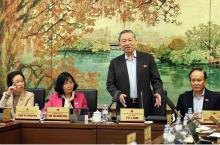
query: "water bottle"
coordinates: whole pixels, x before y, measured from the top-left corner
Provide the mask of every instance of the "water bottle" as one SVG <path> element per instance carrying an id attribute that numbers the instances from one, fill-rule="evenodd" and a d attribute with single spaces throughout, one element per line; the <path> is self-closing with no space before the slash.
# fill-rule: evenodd
<path id="1" fill-rule="evenodd" d="M 175 126 L 175 144 L 182 144 L 184 139 L 182 132 L 183 128 L 182 124 L 181 119 L 180 117 L 177 117 L 177 120 Z"/>
<path id="2" fill-rule="evenodd" d="M 183 125 L 186 126 L 189 120 L 189 115 L 190 114 L 186 113 L 183 120 Z"/>
<path id="3" fill-rule="evenodd" d="M 182 130 L 182 125 L 181 118 L 179 117 L 177 117 L 177 120 L 175 124 L 175 130 L 178 131 Z"/>
<path id="4" fill-rule="evenodd" d="M 186 140 L 190 134 L 190 133 L 189 129 L 187 125 L 189 120 L 188 113 L 186 113 L 184 117 L 183 124 L 183 130 L 182 128 L 181 134 L 183 137 L 183 143 L 186 144 L 187 144 Z"/>
<path id="5" fill-rule="evenodd" d="M 108 105 L 106 104 L 103 105 L 102 114 L 102 120 L 103 122 L 108 121 L 108 112 L 109 114 L 108 109 Z"/>
<path id="6" fill-rule="evenodd" d="M 193 117 L 193 115 L 192 108 L 188 108 L 188 113 L 187 111 L 189 119 L 192 119 Z"/>
<path id="7" fill-rule="evenodd" d="M 44 111 L 40 111 L 40 122 L 43 122 L 46 118 L 46 112 Z"/>
<path id="8" fill-rule="evenodd" d="M 169 131 L 167 135 L 167 144 L 174 144 L 175 137 L 173 128 L 171 127 L 169 127 Z"/>
<path id="9" fill-rule="evenodd" d="M 35 103 L 34 106 L 35 107 L 39 109 L 38 103 Z"/>
<path id="10" fill-rule="evenodd" d="M 165 145 L 166 144 L 168 143 L 168 139 L 167 141 L 169 130 L 169 126 L 170 128 L 169 124 L 166 124 L 164 128 L 163 137 Z"/>
<path id="11" fill-rule="evenodd" d="M 39 118 L 41 122 L 41 110 L 40 110 L 37 102 L 36 104 L 35 102 L 34 107 L 37 108 L 39 114 Z"/>

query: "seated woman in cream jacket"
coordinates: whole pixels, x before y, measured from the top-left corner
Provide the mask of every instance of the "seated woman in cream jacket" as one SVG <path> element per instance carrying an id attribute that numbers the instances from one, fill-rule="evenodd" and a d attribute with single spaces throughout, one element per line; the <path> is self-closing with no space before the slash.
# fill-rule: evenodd
<path id="1" fill-rule="evenodd" d="M 16 106 L 34 106 L 34 94 L 30 92 L 26 91 L 25 90 L 25 78 L 23 74 L 19 71 L 14 71 L 10 73 L 9 73 L 7 77 L 7 82 L 8 90 L 5 92 L 4 92 L 2 97 L 0 101 L 0 107 L 8 107 L 12 108 L 11 114 L 12 112 L 12 117 L 14 117 L 14 114 L 16 110 Z"/>

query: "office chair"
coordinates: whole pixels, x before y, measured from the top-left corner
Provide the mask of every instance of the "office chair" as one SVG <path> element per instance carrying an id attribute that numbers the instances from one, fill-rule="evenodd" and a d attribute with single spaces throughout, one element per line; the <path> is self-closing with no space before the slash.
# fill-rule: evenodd
<path id="1" fill-rule="evenodd" d="M 43 88 L 27 88 L 24 90 L 34 93 L 34 103 L 37 103 L 39 107 L 40 110 L 43 109 L 45 102 L 45 89 Z"/>
<path id="2" fill-rule="evenodd" d="M 152 115 L 147 116 L 146 119 L 146 120 L 150 120 L 156 122 L 166 123 L 167 122 L 166 111 L 166 103 L 167 105 L 165 98 L 166 95 L 167 97 L 167 92 L 165 89 L 163 92 L 163 96 L 161 96 L 161 106 L 158 108 L 154 106 Z M 155 103 L 155 99 L 154 97 L 154 101 Z"/>
<path id="3" fill-rule="evenodd" d="M 74 91 L 79 92 L 81 92 L 85 94 L 87 100 L 87 104 L 89 109 L 89 112 L 92 113 L 96 111 L 97 109 L 97 90 L 95 89 L 78 89 Z"/>

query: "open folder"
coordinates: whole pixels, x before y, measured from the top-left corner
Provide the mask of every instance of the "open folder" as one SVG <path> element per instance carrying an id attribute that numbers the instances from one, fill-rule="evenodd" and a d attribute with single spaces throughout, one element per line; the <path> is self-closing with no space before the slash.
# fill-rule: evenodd
<path id="1" fill-rule="evenodd" d="M 207 140 L 200 138 L 198 132 L 196 132 L 196 128 L 197 128 L 196 124 L 191 120 L 189 120 L 187 125 L 189 130 L 191 134 L 195 144 L 208 144 L 213 143 L 209 140 Z"/>

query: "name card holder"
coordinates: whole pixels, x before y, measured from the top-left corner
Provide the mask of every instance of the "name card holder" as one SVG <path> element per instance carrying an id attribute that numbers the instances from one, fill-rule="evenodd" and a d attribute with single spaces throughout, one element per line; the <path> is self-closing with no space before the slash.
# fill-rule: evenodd
<path id="1" fill-rule="evenodd" d="M 136 142 L 136 132 L 134 132 L 127 135 L 127 144 L 137 143 Z"/>
<path id="2" fill-rule="evenodd" d="M 48 107 L 47 110 L 47 115 L 46 119 L 49 120 L 70 120 L 70 108 L 68 107 Z"/>
<path id="3" fill-rule="evenodd" d="M 203 110 L 202 113 L 202 122 L 205 123 L 211 123 L 212 125 L 213 121 L 209 119 L 211 118 L 209 117 L 213 116 L 218 120 L 220 120 L 220 111 L 212 110 Z"/>
<path id="4" fill-rule="evenodd" d="M 144 129 L 144 144 L 151 144 L 151 126 L 150 125 L 148 126 Z"/>
<path id="5" fill-rule="evenodd" d="M 173 121 L 172 117 L 173 119 L 173 117 L 172 113 L 167 113 L 166 117 L 167 119 L 167 124 L 171 125 Z"/>
<path id="6" fill-rule="evenodd" d="M 0 108 L 0 121 L 4 122 L 8 122 L 11 121 L 11 109 L 13 108 Z"/>
<path id="7" fill-rule="evenodd" d="M 123 122 L 142 122 L 142 124 L 145 120 L 144 113 L 144 109 L 136 108 L 121 108 L 120 111 L 120 121 Z"/>
<path id="8" fill-rule="evenodd" d="M 15 119 L 19 119 L 30 120 L 36 120 L 40 119 L 40 111 L 38 107 L 29 107 L 17 106 L 16 108 Z"/>

